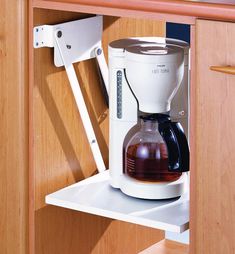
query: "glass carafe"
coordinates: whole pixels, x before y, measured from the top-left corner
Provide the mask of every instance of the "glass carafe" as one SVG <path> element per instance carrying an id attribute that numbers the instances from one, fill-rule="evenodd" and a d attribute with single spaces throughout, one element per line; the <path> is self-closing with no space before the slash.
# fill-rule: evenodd
<path id="1" fill-rule="evenodd" d="M 159 118 L 162 123 L 162 119 L 167 119 L 166 121 L 170 122 L 168 116 L 164 117 L 164 115 L 160 114 L 151 115 L 145 116 L 140 117 L 140 128 L 130 139 L 124 149 L 124 173 L 131 177 L 141 181 L 162 182 L 168 182 L 175 181 L 181 177 L 181 172 L 174 171 L 170 171 L 168 147 L 162 136 L 159 132 Z M 173 153 L 173 157 L 175 156 Z"/>

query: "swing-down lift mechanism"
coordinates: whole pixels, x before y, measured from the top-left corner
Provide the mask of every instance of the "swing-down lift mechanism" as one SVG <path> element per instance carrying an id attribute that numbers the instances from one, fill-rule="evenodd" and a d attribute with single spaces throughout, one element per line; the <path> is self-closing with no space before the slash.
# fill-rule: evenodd
<path id="1" fill-rule="evenodd" d="M 64 66 L 70 83 L 71 87 L 84 127 L 98 171 L 101 172 L 106 169 L 95 134 L 88 112 L 74 68 L 73 63 L 80 62 L 89 59 L 96 58 L 105 86 L 108 95 L 108 68 L 104 56 L 101 43 L 103 27 L 103 21 L 102 16 L 96 16 L 94 17 L 88 18 L 70 22 L 54 25 L 45 25 L 34 27 L 34 48 L 49 47 L 54 47 L 54 63 L 56 67 Z"/>

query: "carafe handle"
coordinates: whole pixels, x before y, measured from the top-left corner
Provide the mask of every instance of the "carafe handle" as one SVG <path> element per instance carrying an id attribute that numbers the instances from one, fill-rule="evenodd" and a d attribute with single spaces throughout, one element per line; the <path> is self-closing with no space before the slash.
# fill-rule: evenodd
<path id="1" fill-rule="evenodd" d="M 176 172 L 184 172 L 189 171 L 189 149 L 187 140 L 180 123 L 176 122 L 167 121 L 165 122 L 159 123 L 159 132 L 166 144 L 168 152 L 169 171 Z"/>

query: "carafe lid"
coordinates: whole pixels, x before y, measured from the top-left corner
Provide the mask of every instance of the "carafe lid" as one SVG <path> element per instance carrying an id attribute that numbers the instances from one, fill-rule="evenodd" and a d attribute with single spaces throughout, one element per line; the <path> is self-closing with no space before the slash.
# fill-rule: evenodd
<path id="1" fill-rule="evenodd" d="M 140 118 L 141 119 L 144 121 L 156 121 L 160 123 L 166 122 L 170 121 L 170 116 L 168 114 L 164 114 L 157 113 L 153 114 L 141 115 Z"/>

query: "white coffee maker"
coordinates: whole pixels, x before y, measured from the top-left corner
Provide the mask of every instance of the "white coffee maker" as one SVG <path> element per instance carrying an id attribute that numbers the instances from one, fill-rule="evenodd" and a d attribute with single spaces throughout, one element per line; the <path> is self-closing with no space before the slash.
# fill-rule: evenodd
<path id="1" fill-rule="evenodd" d="M 109 46 L 109 78 L 110 124 L 109 159 L 110 179 L 110 183 L 112 187 L 120 189 L 123 193 L 137 198 L 150 199 L 167 199 L 181 196 L 187 188 L 187 171 L 189 171 L 189 151 L 186 137 L 188 132 L 188 56 L 189 46 L 186 42 L 178 40 L 158 37 L 143 37 L 141 38 L 130 38 L 113 41 Z M 180 177 L 176 180 L 170 181 L 153 181 L 146 179 L 144 181 L 128 175 L 125 168 L 126 166 L 125 151 L 127 144 L 128 135 L 135 131 L 135 126 L 138 126 L 140 114 L 146 120 L 155 118 L 160 121 L 157 125 L 163 140 L 169 133 L 169 131 L 164 132 L 160 126 L 172 126 L 171 137 L 166 140 L 167 147 L 169 166 L 169 173 L 175 170 L 180 173 Z M 178 137 L 173 133 L 175 129 L 181 142 L 173 141 Z M 182 129 L 180 124 L 175 122 L 180 122 L 184 128 Z M 169 149 L 173 150 L 173 156 L 169 154 L 172 153 Z M 178 153 L 174 152 L 178 149 Z"/>

